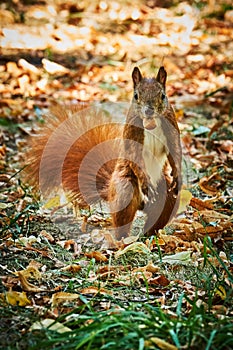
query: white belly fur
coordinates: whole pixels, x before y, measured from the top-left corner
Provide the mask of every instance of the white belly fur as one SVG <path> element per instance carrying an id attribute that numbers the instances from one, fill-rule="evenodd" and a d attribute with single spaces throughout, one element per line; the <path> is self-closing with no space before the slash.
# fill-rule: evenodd
<path id="1" fill-rule="evenodd" d="M 156 119 L 157 127 L 151 131 L 147 130 L 144 131 L 145 139 L 144 137 L 143 153 L 143 157 L 147 174 L 149 177 L 151 182 L 156 189 L 159 178 L 160 180 L 163 167 L 167 158 L 167 145 L 166 138 L 161 127 L 161 121 Z"/>

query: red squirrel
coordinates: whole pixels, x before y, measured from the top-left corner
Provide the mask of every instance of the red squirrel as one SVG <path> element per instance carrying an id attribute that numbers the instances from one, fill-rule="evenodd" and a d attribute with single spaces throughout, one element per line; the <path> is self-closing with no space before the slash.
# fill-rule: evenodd
<path id="1" fill-rule="evenodd" d="M 151 235 L 166 225 L 175 215 L 178 207 L 181 184 L 181 153 L 180 136 L 175 114 L 166 96 L 166 82 L 167 74 L 164 67 L 160 67 L 156 78 L 143 78 L 138 67 L 134 67 L 132 75 L 134 90 L 133 98 L 124 124 L 114 121 L 95 108 L 73 109 L 58 106 L 51 108 L 51 116 L 37 135 L 32 137 L 30 143 L 30 149 L 27 155 L 28 165 L 26 169 L 28 182 L 38 187 L 44 195 L 62 185 L 71 200 L 76 200 L 80 207 L 89 205 L 104 199 L 109 205 L 115 237 L 119 240 L 129 235 L 132 222 L 138 209 L 143 210 L 147 215 L 144 230 L 144 234 Z"/>

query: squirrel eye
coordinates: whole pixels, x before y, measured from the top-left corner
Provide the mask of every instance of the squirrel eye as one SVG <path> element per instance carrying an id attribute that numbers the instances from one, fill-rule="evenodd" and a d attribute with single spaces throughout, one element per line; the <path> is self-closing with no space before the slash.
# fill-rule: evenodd
<path id="1" fill-rule="evenodd" d="M 161 96 L 162 101 L 165 100 L 166 96 L 163 92 Z"/>
<path id="2" fill-rule="evenodd" d="M 134 92 L 134 96 L 135 100 L 138 100 L 139 97 L 137 92 Z"/>

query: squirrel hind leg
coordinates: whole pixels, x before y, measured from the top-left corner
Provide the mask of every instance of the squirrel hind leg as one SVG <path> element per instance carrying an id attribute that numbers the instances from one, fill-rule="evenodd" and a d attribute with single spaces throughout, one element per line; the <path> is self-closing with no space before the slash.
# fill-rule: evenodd
<path id="1" fill-rule="evenodd" d="M 118 240 L 129 236 L 131 225 L 137 210 L 140 208 L 141 204 L 140 193 L 137 179 L 135 175 L 131 173 L 128 177 L 122 176 L 116 170 L 112 177 L 109 188 L 109 204 L 111 212 L 112 220 L 113 227 L 115 232 L 115 238 Z"/>
<path id="2" fill-rule="evenodd" d="M 162 202 L 164 202 L 164 205 L 161 212 L 161 198 L 158 197 L 155 203 L 154 203 L 145 211 L 147 215 L 147 220 L 144 227 L 144 233 L 146 236 L 150 236 L 155 234 L 157 233 L 159 229 L 163 229 L 172 219 L 176 214 L 179 204 L 179 194 L 178 196 L 173 192 L 175 191 L 169 191 L 171 192 L 167 192 L 166 200 Z"/>

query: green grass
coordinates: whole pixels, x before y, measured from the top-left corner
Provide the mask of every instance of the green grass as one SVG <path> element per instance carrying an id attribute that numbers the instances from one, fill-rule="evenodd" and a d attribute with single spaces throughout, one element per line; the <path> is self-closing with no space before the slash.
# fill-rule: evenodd
<path id="1" fill-rule="evenodd" d="M 174 345 L 179 349 L 209 349 L 214 350 L 227 349 L 231 349 L 233 345 L 233 325 L 228 318 L 219 318 L 215 315 L 205 310 L 202 306 L 198 307 L 195 301 L 188 300 L 190 304 L 191 309 L 188 315 L 183 315 L 181 308 L 182 301 L 187 301 L 186 295 L 181 295 L 176 311 L 176 317 L 168 314 L 159 307 L 147 304 L 130 304 L 127 308 L 121 309 L 114 308 L 106 311 L 96 312 L 90 307 L 89 302 L 84 306 L 61 318 L 60 322 L 65 321 L 68 317 L 69 321 L 64 324 L 73 330 L 62 334 L 45 329 L 27 333 L 21 340 L 22 343 L 27 343 L 29 349 L 54 349 L 58 350 L 67 349 L 133 349 L 158 349 L 153 342 L 153 337 L 161 338 Z"/>
<path id="2" fill-rule="evenodd" d="M 47 310 L 43 308 L 43 314 L 36 314 L 31 307 L 22 309 L 18 307 L 6 306 L 0 309 L 0 315 L 5 332 L 8 324 L 8 337 L 2 336 L 0 343 L 0 347 L 9 350 L 18 349 L 39 350 L 54 349 L 58 350 L 79 349 L 101 350 L 108 349 L 140 350 L 147 349 L 170 349 L 166 347 L 159 347 L 156 342 L 156 337 L 179 349 L 202 350 L 229 350 L 233 348 L 233 332 L 232 299 L 233 292 L 230 286 L 233 281 L 233 275 L 213 247 L 208 237 L 204 241 L 204 250 L 203 254 L 204 264 L 203 269 L 208 268 L 208 273 L 205 279 L 205 270 L 197 272 L 203 280 L 202 290 L 199 284 L 193 293 L 180 292 L 179 297 L 175 297 L 169 307 L 163 308 L 156 298 L 147 298 L 145 303 L 139 299 L 134 302 L 123 299 L 115 295 L 99 295 L 93 296 L 80 294 L 80 306 L 69 305 L 71 311 L 58 317 L 54 323 L 58 322 L 64 326 L 69 327 L 70 331 L 63 333 L 51 330 L 49 327 L 31 331 L 30 326 L 37 320 L 51 317 L 50 313 L 46 314 Z M 166 289 L 158 288 L 164 293 L 170 292 L 171 297 L 177 293 L 175 283 Z M 220 297 L 216 291 L 222 286 L 226 292 L 224 297 Z M 213 256 L 218 260 L 220 267 L 216 267 L 212 262 Z M 113 292 L 118 290 L 113 284 Z"/>

